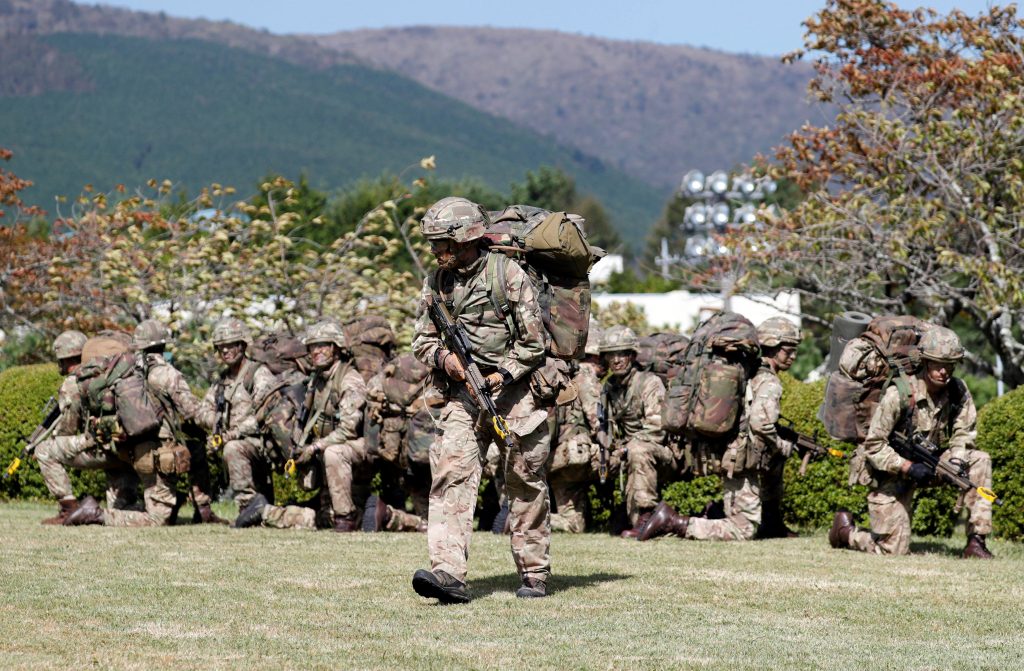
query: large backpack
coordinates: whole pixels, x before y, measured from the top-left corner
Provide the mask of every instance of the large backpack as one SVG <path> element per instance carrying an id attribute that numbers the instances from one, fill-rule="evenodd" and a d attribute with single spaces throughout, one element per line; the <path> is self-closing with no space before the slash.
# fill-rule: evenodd
<path id="1" fill-rule="evenodd" d="M 690 341 L 688 337 L 680 334 L 664 332 L 653 334 L 639 338 L 639 347 L 636 360 L 641 369 L 653 372 L 660 377 L 668 389 L 684 362 L 685 351 Z"/>
<path id="2" fill-rule="evenodd" d="M 364 432 L 368 449 L 387 461 L 428 464 L 429 448 L 436 434 L 435 423 L 425 402 L 416 403 L 423 397 L 431 370 L 408 352 L 396 357 L 385 365 L 381 374 L 381 386 L 385 402 L 376 418 L 372 417 L 373 411 L 368 403 Z"/>
<path id="3" fill-rule="evenodd" d="M 662 412 L 663 424 L 666 431 L 694 438 L 721 438 L 733 432 L 741 416 L 747 383 L 757 370 L 760 352 L 756 330 L 750 321 L 736 313 L 725 312 L 716 314 L 698 326 L 684 352 L 682 365 L 667 393 Z"/>
<path id="4" fill-rule="evenodd" d="M 130 439 L 157 433 L 162 423 L 166 412 L 160 402 L 149 390 L 144 371 L 136 365 L 135 354 L 123 347 L 119 352 L 115 340 L 107 336 L 100 336 L 91 343 L 87 341 L 83 352 L 88 348 L 91 358 L 76 370 L 84 412 L 91 417 L 107 417 L 116 416 L 123 431 Z"/>
<path id="5" fill-rule="evenodd" d="M 382 369 L 384 365 L 391 357 L 397 342 L 394 332 L 386 318 L 378 315 L 367 315 L 347 322 L 342 328 L 356 368 L 367 382 Z"/>
<path id="6" fill-rule="evenodd" d="M 505 265 L 510 257 L 520 263 L 537 288 L 543 323 L 549 336 L 548 352 L 555 357 L 569 360 L 583 357 L 590 322 L 591 292 L 588 274 L 594 263 L 604 255 L 604 251 L 589 244 L 583 228 L 584 220 L 577 215 L 550 211 L 525 205 L 513 205 L 501 212 L 491 213 L 491 224 L 484 235 L 492 244 L 486 269 L 491 287 L 491 297 L 497 311 L 505 318 L 511 333 L 516 333 L 517 326 L 505 292 Z"/>
<path id="7" fill-rule="evenodd" d="M 918 342 L 931 325 L 915 317 L 886 315 L 872 319 L 864 332 L 849 341 L 844 348 L 836 371 L 830 374 L 818 415 L 830 436 L 837 440 L 857 443 L 864 439 L 874 411 L 882 395 L 889 385 L 895 384 L 905 400 L 910 393 L 908 376 L 916 371 L 920 362 Z"/>
<path id="8" fill-rule="evenodd" d="M 258 338 L 246 349 L 246 356 L 256 362 L 267 366 L 274 375 L 280 375 L 298 369 L 297 361 L 307 356 L 307 351 L 300 339 L 283 334 L 273 333 Z M 251 384 L 246 387 L 251 390 Z"/>

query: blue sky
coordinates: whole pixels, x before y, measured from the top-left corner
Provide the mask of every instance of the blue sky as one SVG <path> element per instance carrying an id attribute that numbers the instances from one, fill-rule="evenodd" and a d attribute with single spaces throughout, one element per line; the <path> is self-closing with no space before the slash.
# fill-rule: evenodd
<path id="1" fill-rule="evenodd" d="M 540 28 L 620 39 L 709 47 L 729 52 L 777 55 L 802 47 L 803 30 L 801 22 L 824 6 L 824 0 L 636 0 L 632 2 L 597 0 L 518 0 L 509 3 L 490 0 L 379 0 L 375 2 L 354 2 L 350 0 L 117 0 L 103 0 L 105 4 L 147 11 L 163 11 L 172 16 L 231 21 L 277 33 L 328 33 L 345 30 L 416 25 L 444 25 Z M 956 7 L 972 15 L 984 10 L 992 3 L 986 0 L 933 0 L 926 4 L 944 13 Z M 898 5 L 907 8 L 917 7 L 918 3 L 899 0 Z"/>

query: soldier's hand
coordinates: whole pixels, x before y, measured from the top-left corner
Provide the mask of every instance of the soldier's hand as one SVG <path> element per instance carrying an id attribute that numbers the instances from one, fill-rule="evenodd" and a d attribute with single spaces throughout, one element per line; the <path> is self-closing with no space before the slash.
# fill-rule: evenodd
<path id="1" fill-rule="evenodd" d="M 502 388 L 504 381 L 503 375 L 499 372 L 495 372 L 485 376 L 485 382 L 491 394 L 497 394 Z"/>
<path id="2" fill-rule="evenodd" d="M 922 463 L 912 463 L 906 471 L 907 476 L 917 483 L 922 485 L 927 483 L 934 478 L 935 473 L 933 469 Z"/>
<path id="3" fill-rule="evenodd" d="M 456 381 L 461 382 L 466 379 L 465 370 L 461 362 L 455 354 L 449 352 L 444 355 L 443 364 L 445 373 L 451 378 Z"/>
<path id="4" fill-rule="evenodd" d="M 304 446 L 299 453 L 295 456 L 294 461 L 297 464 L 304 464 L 313 460 L 313 459 L 320 450 L 317 442 L 309 445 Z"/>

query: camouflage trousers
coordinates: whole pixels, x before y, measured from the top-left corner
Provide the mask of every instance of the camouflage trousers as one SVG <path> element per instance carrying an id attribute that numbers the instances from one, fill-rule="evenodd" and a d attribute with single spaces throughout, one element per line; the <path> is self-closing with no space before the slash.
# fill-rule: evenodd
<path id="1" fill-rule="evenodd" d="M 429 500 L 428 527 L 428 547 L 432 569 L 444 571 L 462 581 L 466 580 L 469 548 L 478 489 L 488 446 L 494 437 L 492 431 L 469 399 L 461 395 L 448 401 L 441 414 L 441 439 L 431 446 L 430 455 L 432 482 Z M 511 550 L 520 577 L 545 581 L 550 573 L 550 537 L 548 492 L 545 477 L 545 467 L 550 449 L 550 435 L 546 410 L 537 408 L 525 381 L 502 389 L 495 400 L 499 413 L 505 417 L 517 439 L 514 448 L 499 444 L 498 470 L 502 477 L 510 511 Z"/>
<path id="2" fill-rule="evenodd" d="M 888 476 L 878 476 L 878 485 L 870 489 L 867 499 L 871 531 L 856 528 L 850 535 L 849 542 L 850 548 L 864 552 L 899 555 L 909 554 L 912 523 L 912 505 L 915 486 L 906 477 Z M 942 460 L 947 462 L 952 456 L 961 459 L 968 465 L 968 478 L 980 487 L 992 487 L 992 467 L 990 455 L 980 450 L 966 449 L 952 455 L 949 450 L 941 456 Z M 967 534 L 988 535 L 992 530 L 992 504 L 972 490 L 964 494 L 962 504 L 970 511 L 966 529 Z"/>
<path id="3" fill-rule="evenodd" d="M 627 478 L 625 488 L 626 509 L 631 524 L 635 525 L 640 514 L 654 508 L 660 500 L 658 484 L 660 475 L 666 477 L 676 470 L 676 459 L 672 450 L 668 446 L 638 439 L 631 439 L 626 444 L 625 466 Z"/>
<path id="4" fill-rule="evenodd" d="M 315 509 L 301 506 L 285 506 L 267 505 L 264 509 L 262 515 L 262 522 L 263 526 L 274 528 L 308 530 L 317 530 L 317 514 Z"/>
<path id="5" fill-rule="evenodd" d="M 391 512 L 391 516 L 384 530 L 392 532 L 414 532 L 419 531 L 424 523 L 424 519 L 417 514 L 409 513 L 404 510 L 388 505 L 388 507 Z"/>
<path id="6" fill-rule="evenodd" d="M 176 511 L 178 503 L 176 485 L 179 475 L 164 475 L 155 470 L 153 454 L 160 444 L 148 441 L 136 445 L 131 449 L 133 467 L 142 484 L 145 511 L 116 510 L 108 508 L 103 515 L 104 526 L 123 527 L 143 527 L 167 525 Z"/>
<path id="7" fill-rule="evenodd" d="M 724 519 L 711 519 L 700 517 L 690 517 L 685 538 L 697 540 L 753 540 L 761 523 L 762 505 L 759 474 L 755 470 L 735 474 L 731 477 L 723 476 Z"/>
<path id="8" fill-rule="evenodd" d="M 269 473 L 274 466 L 263 450 L 262 441 L 257 437 L 247 437 L 242 439 L 229 441 L 223 445 L 223 460 L 228 473 L 229 485 L 234 492 L 234 496 L 240 510 L 244 508 L 260 490 L 256 483 L 255 472 Z"/>
<path id="9" fill-rule="evenodd" d="M 343 516 L 358 514 L 358 507 L 355 502 L 353 490 L 354 474 L 358 475 L 360 470 L 364 470 L 370 464 L 370 456 L 365 446 L 364 440 L 360 438 L 337 445 L 328 446 L 323 453 L 324 472 L 327 487 L 330 493 L 331 503 L 334 515 Z M 364 489 L 369 485 L 368 481 L 361 483 Z M 358 499 L 365 500 L 365 496 Z"/>
<path id="10" fill-rule="evenodd" d="M 39 465 L 41 474 L 48 489 L 55 498 L 65 500 L 74 498 L 71 480 L 66 469 L 71 468 L 86 470 L 105 470 L 107 477 L 106 501 L 109 508 L 128 508 L 136 504 L 139 480 L 133 469 L 114 452 L 101 446 L 88 447 L 90 442 L 85 434 L 70 436 L 56 436 L 40 443 L 34 453 Z"/>
<path id="11" fill-rule="evenodd" d="M 573 533 L 583 533 L 586 527 L 585 514 L 589 489 L 592 483 L 596 481 L 596 475 L 589 463 L 584 465 L 570 465 L 551 472 L 548 481 L 552 498 L 558 511 L 550 515 L 551 530 Z"/>

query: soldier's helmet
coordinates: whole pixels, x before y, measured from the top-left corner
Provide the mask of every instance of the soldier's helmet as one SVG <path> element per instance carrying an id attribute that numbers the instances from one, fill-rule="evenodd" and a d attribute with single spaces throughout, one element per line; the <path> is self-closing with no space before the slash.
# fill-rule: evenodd
<path id="1" fill-rule="evenodd" d="M 426 240 L 440 240 L 447 239 L 459 243 L 467 242 L 481 238 L 490 224 L 489 216 L 481 206 L 464 198 L 456 197 L 447 197 L 437 202 L 428 209 L 421 221 L 421 231 Z"/>
<path id="2" fill-rule="evenodd" d="M 601 354 L 610 352 L 630 350 L 637 353 L 639 349 L 639 341 L 633 330 L 625 326 L 617 325 L 609 328 L 605 331 L 600 342 L 599 350 Z"/>
<path id="3" fill-rule="evenodd" d="M 920 354 L 921 358 L 942 363 L 959 363 L 964 357 L 964 349 L 958 335 L 949 328 L 938 326 L 932 326 L 921 338 L 919 345 Z"/>
<path id="4" fill-rule="evenodd" d="M 213 330 L 212 337 L 212 341 L 215 346 L 225 344 L 236 342 L 243 342 L 247 345 L 251 345 L 253 341 L 250 329 L 245 323 L 236 318 L 226 318 L 218 321 Z"/>
<path id="5" fill-rule="evenodd" d="M 85 334 L 76 330 L 63 331 L 54 341 L 53 346 L 54 353 L 57 359 L 64 359 L 81 356 L 84 345 L 88 337 Z"/>
<path id="6" fill-rule="evenodd" d="M 302 341 L 303 345 L 307 345 L 330 342 L 343 349 L 347 347 L 346 341 L 343 331 L 339 325 L 332 321 L 323 321 L 310 326 Z"/>
<path id="7" fill-rule="evenodd" d="M 800 331 L 796 324 L 784 317 L 779 316 L 770 318 L 761 323 L 756 329 L 759 342 L 762 347 L 773 347 L 785 344 L 799 345 L 802 339 Z"/>
<path id="8" fill-rule="evenodd" d="M 168 328 L 162 323 L 156 320 L 150 319 L 140 322 L 134 332 L 132 340 L 132 348 L 138 351 L 142 351 L 154 347 L 167 344 L 170 339 L 170 333 Z"/>
<path id="9" fill-rule="evenodd" d="M 592 356 L 598 356 L 600 353 L 600 347 L 603 333 L 599 326 L 594 322 L 591 322 L 589 327 L 587 340 L 585 346 L 585 355 Z"/>

